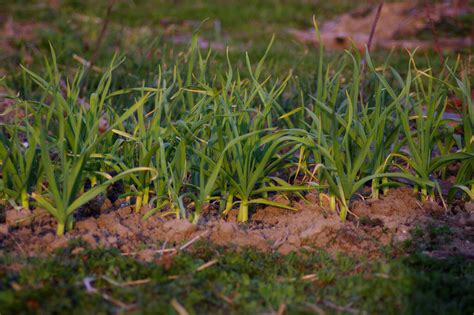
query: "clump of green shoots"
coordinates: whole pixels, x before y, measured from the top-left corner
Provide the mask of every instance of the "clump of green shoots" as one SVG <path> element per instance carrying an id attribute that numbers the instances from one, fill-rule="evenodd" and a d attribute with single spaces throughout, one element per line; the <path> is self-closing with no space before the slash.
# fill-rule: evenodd
<path id="1" fill-rule="evenodd" d="M 39 205 L 51 213 L 58 221 L 57 236 L 63 235 L 66 228 L 72 228 L 73 219 L 72 215 L 75 210 L 105 191 L 108 186 L 131 173 L 139 171 L 146 172 L 153 170 L 143 167 L 129 169 L 113 177 L 93 170 L 93 174 L 107 179 L 81 194 L 87 174 L 86 170 L 100 141 L 118 125 L 122 123 L 144 104 L 148 96 L 144 96 L 134 104 L 124 113 L 118 117 L 106 128 L 102 130 L 101 121 L 114 66 L 113 62 L 103 77 L 96 91 L 91 94 L 88 109 L 78 104 L 77 100 L 82 72 L 78 73 L 64 96 L 60 86 L 60 76 L 57 69 L 54 51 L 52 51 L 52 64 L 46 64 L 49 71 L 49 82 L 31 71 L 24 69 L 40 87 L 50 100 L 49 104 L 41 102 L 31 104 L 35 111 L 33 122 L 27 126 L 30 143 L 39 145 L 41 152 L 41 163 L 47 182 L 43 193 L 33 192 L 32 196 Z"/>
<path id="2" fill-rule="evenodd" d="M 21 207 L 29 209 L 29 195 L 34 186 L 38 183 L 41 175 L 41 168 L 39 164 L 39 155 L 36 140 L 32 136 L 30 128 L 27 127 L 27 122 L 23 122 L 16 118 L 14 124 L 1 126 L 0 127 L 1 132 L 0 137 L 0 160 L 2 167 L 2 190 L 6 197 L 13 202 L 18 202 Z M 15 103 L 18 106 L 22 103 Z"/>
<path id="3" fill-rule="evenodd" d="M 114 58 L 93 91 L 84 88 L 84 70 L 78 71 L 71 80 L 60 74 L 52 51 L 52 63 L 46 62 L 46 78 L 25 69 L 25 73 L 40 88 L 41 96 L 34 100 L 20 101 L 28 114 L 20 123 L 1 126 L 3 132 L 0 136 L 1 188 L 8 198 L 27 207 L 30 196 L 58 220 L 57 235 L 72 227 L 75 210 L 105 191 L 110 184 L 120 181 L 125 189 L 124 197 L 134 197 L 137 212 L 145 205 L 150 207 L 144 218 L 157 214 L 185 218 L 197 223 L 206 207 L 215 207 L 224 215 L 237 206 L 239 210 L 238 221 L 247 222 L 253 205 L 268 205 L 294 210 L 292 206 L 274 201 L 273 194 L 317 189 L 329 197 L 331 207 L 344 220 L 350 211 L 351 201 L 366 187 L 371 188 L 371 197 L 376 198 L 391 187 L 409 184 L 421 193 L 422 199 L 433 198 L 439 187 L 436 179 L 444 174 L 446 164 L 457 161 L 461 163 L 454 189 L 460 189 L 473 197 L 474 144 L 473 139 L 474 112 L 468 74 L 456 78 L 457 64 L 451 69 L 446 64 L 447 74 L 436 76 L 429 70 L 418 70 L 412 55 L 405 79 L 387 64 L 377 68 L 367 52 L 363 63 L 359 52 L 349 52 L 336 64 L 325 64 L 321 45 L 315 92 L 303 90 L 291 72 L 280 81 L 265 73 L 265 54 L 254 68 L 246 55 L 247 75 L 243 77 L 232 65 L 227 55 L 227 71 L 209 71 L 210 51 L 202 56 L 194 36 L 184 67 L 178 64 L 165 71 L 160 67 L 153 85 L 113 90 L 112 73 L 119 64 Z M 450 91 L 466 103 L 462 110 L 462 137 L 447 129 L 444 114 Z M 296 103 L 283 105 L 282 99 L 291 81 Z M 86 90 L 88 96 L 86 105 L 78 99 Z M 24 147 L 20 137 L 25 137 L 29 146 Z M 306 175 L 302 180 L 298 177 L 301 171 Z"/>

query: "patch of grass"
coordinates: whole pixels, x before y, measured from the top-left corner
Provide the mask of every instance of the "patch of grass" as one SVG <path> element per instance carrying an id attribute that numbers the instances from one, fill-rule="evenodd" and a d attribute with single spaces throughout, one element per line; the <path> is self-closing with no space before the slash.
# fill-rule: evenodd
<path id="1" fill-rule="evenodd" d="M 385 258 L 377 260 L 348 256 L 343 254 L 333 257 L 324 252 L 293 254 L 286 256 L 247 249 L 237 252 L 201 242 L 192 252 L 183 252 L 172 258 L 170 265 L 140 262 L 130 257 L 125 257 L 115 250 L 86 250 L 73 255 L 74 246 L 61 250 L 46 258 L 21 258 L 1 257 L 0 282 L 0 311 L 5 314 L 30 312 L 43 313 L 73 312 L 78 313 L 109 313 L 120 311 L 119 304 L 134 306 L 135 312 L 146 313 L 150 312 L 173 313 L 171 300 L 175 299 L 192 314 L 223 313 L 248 314 L 275 311 L 283 303 L 290 314 L 314 313 L 314 309 L 321 309 L 333 314 L 339 310 L 392 314 L 408 313 L 419 314 L 464 314 L 473 312 L 474 299 L 470 293 L 474 288 L 474 263 L 454 258 L 441 261 L 415 254 L 405 258 Z M 91 283 L 98 293 L 87 293 L 83 283 L 88 276 L 96 279 Z M 195 270 L 212 259 L 217 259 L 217 263 L 199 272 Z M 144 283 L 136 285 L 119 285 L 139 279 L 147 279 Z M 20 270 L 11 269 L 12 265 L 20 263 L 24 267 Z"/>
<path id="2" fill-rule="evenodd" d="M 272 36 L 276 35 L 275 45 L 268 55 L 265 71 L 278 76 L 285 76 L 291 68 L 299 77 L 307 80 L 307 89 L 313 87 L 317 68 L 318 53 L 316 47 L 299 43 L 287 32 L 288 28 L 311 29 L 311 17 L 315 15 L 319 23 L 362 5 L 354 1 L 340 0 L 327 2 L 298 0 L 294 1 L 273 0 L 261 1 L 246 0 L 176 1 L 153 0 L 149 1 L 120 1 L 115 5 L 110 17 L 110 23 L 101 48 L 97 56 L 96 64 L 103 67 L 107 65 L 112 54 L 118 52 L 129 57 L 116 77 L 118 85 L 133 86 L 140 85 L 142 81 L 153 82 L 157 63 L 172 65 L 187 49 L 189 43 L 175 44 L 163 38 L 164 34 L 171 37 L 185 33 L 190 34 L 198 28 L 202 37 L 214 42 L 223 43 L 230 48 L 230 59 L 246 76 L 245 50 L 253 60 L 262 56 Z M 94 19 L 103 18 L 107 12 L 108 1 L 80 1 L 74 0 L 62 1 L 59 9 L 53 9 L 43 1 L 11 1 L 5 5 L 5 14 L 20 22 L 41 22 L 46 25 L 35 30 L 35 41 L 15 40 L 13 45 L 17 53 L 5 53 L 1 58 L 8 77 L 16 83 L 10 86 L 22 91 L 21 78 L 17 67 L 19 63 L 33 65 L 33 69 L 39 69 L 44 53 L 48 53 L 50 41 L 58 52 L 58 63 L 68 70 L 80 66 L 73 54 L 89 60 L 96 50 L 95 44 L 103 23 Z M 428 52 L 415 56 L 420 68 L 432 67 L 436 72 L 442 68 L 436 52 Z M 409 58 L 405 53 L 393 53 L 391 57 L 391 64 L 403 74 Z M 214 53 L 216 62 L 213 66 L 217 68 L 226 60 L 225 49 Z M 372 58 L 378 62 L 387 58 L 388 51 L 374 51 Z M 332 51 L 326 55 L 328 61 L 337 60 L 343 52 Z M 445 57 L 455 58 L 457 53 L 446 53 Z M 173 24 L 170 31 L 165 29 Z"/>

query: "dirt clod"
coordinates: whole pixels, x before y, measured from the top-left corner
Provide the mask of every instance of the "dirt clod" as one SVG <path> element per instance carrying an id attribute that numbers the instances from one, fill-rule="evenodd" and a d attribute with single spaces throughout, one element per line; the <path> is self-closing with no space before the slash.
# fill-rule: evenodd
<path id="1" fill-rule="evenodd" d="M 2 235 L 4 235 L 8 234 L 9 228 L 8 230 L 8 225 L 6 224 L 0 224 L 0 235 L 4 234 Z"/>
<path id="2" fill-rule="evenodd" d="M 75 228 L 76 228 L 80 231 L 93 231 L 97 229 L 98 227 L 97 221 L 96 220 L 92 218 L 89 218 L 85 220 L 79 221 L 75 224 Z"/>
<path id="3" fill-rule="evenodd" d="M 472 213 L 474 213 L 474 201 L 470 201 L 472 202 L 466 202 L 464 206 L 466 211 Z"/>
<path id="4" fill-rule="evenodd" d="M 112 213 L 111 213 L 100 216 L 97 221 L 99 228 L 106 229 L 109 231 L 118 235 L 121 237 L 125 237 L 130 233 L 130 229 L 122 225 L 116 215 Z"/>
<path id="5" fill-rule="evenodd" d="M 446 214 L 446 210 L 440 205 L 436 202 L 432 201 L 428 201 L 423 204 L 423 209 L 428 213 L 435 217 L 441 217 Z"/>
<path id="6" fill-rule="evenodd" d="M 189 238 L 192 234 L 194 232 L 197 230 L 197 226 L 193 224 L 186 220 L 170 220 L 163 225 L 163 228 L 168 231 L 167 232 L 170 241 L 175 242 L 177 242 L 183 239 Z"/>
<path id="7" fill-rule="evenodd" d="M 31 211 L 27 209 L 22 208 L 17 210 L 15 209 L 9 209 L 6 211 L 5 220 L 7 225 L 12 226 L 23 225 L 27 225 L 31 223 Z"/>
<path id="8" fill-rule="evenodd" d="M 113 207 L 113 206 L 112 202 L 107 198 L 105 198 L 101 197 L 103 198 L 98 198 L 91 201 L 85 209 L 83 215 L 88 216 L 96 216 L 106 212 L 108 210 Z"/>

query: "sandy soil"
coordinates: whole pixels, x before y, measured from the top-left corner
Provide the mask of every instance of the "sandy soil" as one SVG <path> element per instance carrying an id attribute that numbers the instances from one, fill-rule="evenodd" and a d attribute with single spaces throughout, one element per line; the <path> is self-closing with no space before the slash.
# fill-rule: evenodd
<path id="1" fill-rule="evenodd" d="M 341 222 L 336 214 L 319 206 L 319 201 L 316 195 L 308 194 L 305 201 L 300 201 L 294 205 L 300 210 L 296 212 L 270 207 L 256 210 L 248 224 L 236 224 L 237 210 L 233 210 L 226 218 L 221 218 L 212 210 L 205 214 L 197 226 L 186 220 L 166 219 L 157 214 L 146 220 L 142 220 L 142 214 L 134 212 L 131 206 L 123 206 L 123 200 L 117 200 L 114 204 L 106 198 L 96 200 L 78 212 L 74 229 L 61 238 L 55 235 L 55 220 L 43 209 L 27 210 L 6 209 L 5 223 L 0 224 L 0 250 L 4 252 L 16 252 L 28 255 L 40 255 L 66 246 L 70 240 L 80 239 L 93 248 L 101 246 L 117 248 L 125 255 L 133 255 L 145 260 L 152 260 L 157 255 L 172 251 L 190 240 L 207 239 L 217 244 L 232 247 L 241 247 L 250 246 L 263 251 L 276 251 L 285 254 L 304 248 L 308 250 L 322 248 L 332 253 L 343 252 L 377 256 L 384 245 L 395 245 L 410 238 L 410 231 L 416 227 L 438 224 L 448 224 L 457 237 L 448 245 L 430 255 L 442 257 L 455 253 L 474 258 L 474 207 L 470 204 L 453 206 L 448 212 L 435 202 L 420 203 L 409 189 L 397 189 L 378 200 L 356 201 L 351 209 L 353 213 L 346 222 Z"/>

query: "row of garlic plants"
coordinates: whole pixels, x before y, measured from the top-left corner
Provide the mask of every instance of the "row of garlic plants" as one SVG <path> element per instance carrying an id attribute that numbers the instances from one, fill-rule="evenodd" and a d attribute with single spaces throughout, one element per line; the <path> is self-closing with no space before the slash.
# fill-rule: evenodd
<path id="1" fill-rule="evenodd" d="M 430 69 L 418 69 L 413 55 L 404 78 L 387 64 L 376 67 L 367 52 L 363 59 L 357 51 L 349 52 L 333 64 L 324 62 L 322 47 L 314 81 L 309 92 L 299 86 L 305 85 L 290 73 L 284 79 L 275 79 L 265 71 L 265 56 L 254 66 L 246 55 L 249 76 L 242 77 L 229 63 L 219 71 L 210 71 L 211 53 L 202 54 L 194 37 L 185 65 L 179 64 L 165 71 L 158 66 L 155 84 L 132 88 L 113 88 L 113 71 L 122 63 L 114 58 L 93 91 L 84 90 L 86 69 L 77 70 L 73 78 L 59 72 L 53 49 L 42 76 L 24 68 L 25 76 L 42 91 L 27 99 L 16 97 L 13 110 L 23 114 L 13 121 L 0 125 L 0 195 L 12 204 L 27 208 L 33 203 L 51 213 L 58 220 L 57 235 L 73 228 L 75 211 L 106 191 L 109 186 L 119 181 L 124 188 L 123 197 L 133 201 L 137 213 L 147 204 L 144 220 L 152 215 L 171 215 L 197 222 L 203 210 L 211 205 L 224 214 L 235 208 L 239 208 L 238 221 L 247 222 L 251 207 L 268 205 L 294 210 L 290 205 L 279 203 L 272 197 L 275 193 L 304 195 L 304 191 L 315 190 L 328 199 L 330 206 L 344 220 L 350 210 L 351 200 L 365 187 L 370 187 L 372 198 L 377 198 L 391 187 L 410 184 L 423 200 L 442 196 L 438 180 L 446 175 L 447 165 L 459 163 L 455 184 L 450 191 L 451 198 L 459 191 L 472 200 L 474 192 L 473 172 L 474 164 L 474 107 L 467 68 L 460 59 L 447 64 L 437 77 Z M 452 97 L 462 101 L 457 121 L 444 116 Z"/>

